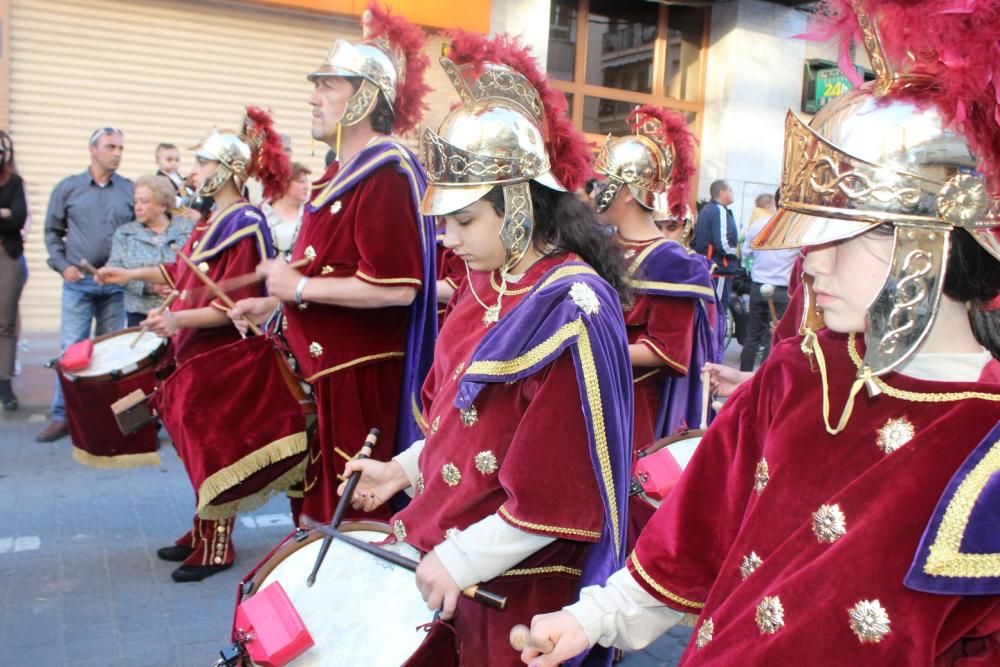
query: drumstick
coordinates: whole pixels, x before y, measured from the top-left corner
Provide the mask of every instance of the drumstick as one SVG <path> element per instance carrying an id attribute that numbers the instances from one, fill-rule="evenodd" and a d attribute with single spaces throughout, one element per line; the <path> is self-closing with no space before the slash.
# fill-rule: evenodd
<path id="1" fill-rule="evenodd" d="M 707 428 L 708 412 L 710 403 L 711 387 L 710 381 L 711 373 L 707 370 L 703 369 L 701 373 L 701 378 L 703 386 L 702 391 L 701 420 L 699 428 L 703 430 Z"/>
<path id="2" fill-rule="evenodd" d="M 195 265 L 191 259 L 182 253 L 178 252 L 176 256 L 182 260 L 189 268 L 214 295 L 228 308 L 232 309 L 235 305 L 233 301 L 220 289 L 218 285 Z M 258 326 L 248 319 L 246 319 L 248 327 L 255 335 L 260 335 L 261 331 Z"/>
<path id="3" fill-rule="evenodd" d="M 313 527 L 327 536 L 348 544 L 365 552 L 414 572 L 419 566 L 418 562 L 390 550 L 381 548 L 376 545 L 354 538 L 345 533 L 325 525 L 317 525 Z M 507 601 L 506 596 L 496 594 L 482 588 L 478 584 L 467 588 L 462 591 L 463 596 L 467 597 L 487 606 L 501 610 L 505 609 Z"/>
<path id="4" fill-rule="evenodd" d="M 179 296 L 179 292 L 173 289 L 161 305 L 153 311 L 153 316 L 157 316 L 162 315 L 175 299 Z M 149 325 L 143 325 L 137 335 L 129 345 L 130 349 L 135 347 L 141 338 L 149 331 Z"/>
<path id="5" fill-rule="evenodd" d="M 361 471 L 354 471 L 347 481 L 344 493 L 339 500 L 330 524 L 334 529 L 339 526 L 347 509 L 348 504 L 360 480 Z M 329 534 L 325 536 L 312 570 L 307 579 L 307 587 L 311 587 L 315 583 L 316 577 L 332 541 L 332 538 Z M 380 432 L 379 428 L 371 428 L 358 455 L 358 459 L 366 459 L 370 457 L 372 450 L 377 442 Z"/>
<path id="6" fill-rule="evenodd" d="M 223 291 L 228 293 L 245 286 L 264 281 L 255 271 L 219 281 L 217 284 Z M 288 264 L 289 268 L 298 269 L 307 265 L 311 260 L 307 258 L 301 258 Z M 191 291 L 196 296 L 202 288 Z"/>
<path id="7" fill-rule="evenodd" d="M 512 627 L 510 632 L 509 639 L 511 647 L 519 652 L 529 648 L 544 654 L 552 653 L 555 645 L 547 639 L 541 638 L 531 635 L 530 629 L 525 625 L 519 624 Z"/>

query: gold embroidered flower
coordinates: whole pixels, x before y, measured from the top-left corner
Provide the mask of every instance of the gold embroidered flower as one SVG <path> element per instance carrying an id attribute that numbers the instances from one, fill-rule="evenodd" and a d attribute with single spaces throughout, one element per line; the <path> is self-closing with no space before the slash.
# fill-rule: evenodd
<path id="1" fill-rule="evenodd" d="M 754 479 L 754 489 L 759 494 L 763 491 L 769 480 L 769 467 L 766 459 L 762 458 L 757 464 Z"/>
<path id="2" fill-rule="evenodd" d="M 471 405 L 467 408 L 460 409 L 460 417 L 462 422 L 466 427 L 470 427 L 476 424 L 478 420 L 478 411 L 474 405 Z"/>
<path id="3" fill-rule="evenodd" d="M 497 471 L 498 467 L 498 462 L 496 456 L 489 450 L 485 450 L 476 454 L 474 460 L 476 469 L 481 473 L 485 475 L 491 474 Z"/>
<path id="4" fill-rule="evenodd" d="M 314 341 L 309 344 L 309 352 L 312 357 L 317 358 L 323 354 L 324 350 L 320 343 Z"/>
<path id="5" fill-rule="evenodd" d="M 330 209 L 331 213 L 335 215 L 335 214 L 339 213 L 342 208 L 342 204 L 340 200 L 336 200 L 331 206 Z"/>
<path id="6" fill-rule="evenodd" d="M 743 557 L 740 567 L 741 576 L 744 580 L 750 576 L 763 562 L 761 558 L 753 550 L 747 555 Z"/>
<path id="7" fill-rule="evenodd" d="M 812 529 L 818 540 L 822 543 L 833 543 L 846 534 L 846 517 L 837 504 L 823 505 L 812 515 Z"/>
<path id="8" fill-rule="evenodd" d="M 393 533 L 397 540 L 402 541 L 406 539 L 407 533 L 403 521 L 397 519 L 393 524 Z"/>
<path id="9" fill-rule="evenodd" d="M 457 527 L 451 527 L 444 532 L 445 539 L 450 539 L 456 536 L 459 532 Z"/>
<path id="10" fill-rule="evenodd" d="M 204 273 L 208 272 L 209 268 L 210 268 L 208 262 L 204 261 L 197 265 L 198 270 Z"/>
<path id="11" fill-rule="evenodd" d="M 430 434 L 435 434 L 439 430 L 441 419 L 440 414 L 433 419 L 430 429 Z"/>
<path id="12" fill-rule="evenodd" d="M 455 381 L 458 379 L 465 367 L 464 362 L 460 362 L 454 371 L 451 377 L 452 380 Z"/>
<path id="13" fill-rule="evenodd" d="M 309 244 L 305 249 L 303 254 L 305 259 L 306 259 L 310 262 L 316 258 L 317 253 L 313 246 Z"/>
<path id="14" fill-rule="evenodd" d="M 756 607 L 755 620 L 761 634 L 775 634 L 784 624 L 784 611 L 783 606 L 778 596 L 765 596 Z"/>
<path id="15" fill-rule="evenodd" d="M 705 647 L 712 639 L 714 631 L 714 623 L 712 619 L 708 617 L 699 628 L 696 635 L 696 646 L 700 649 Z"/>
<path id="16" fill-rule="evenodd" d="M 321 275 L 326 275 L 333 272 L 334 270 L 332 266 L 328 265 L 324 265 L 321 269 Z"/>
<path id="17" fill-rule="evenodd" d="M 890 620 L 886 611 L 877 600 L 862 600 L 855 604 L 849 611 L 849 615 L 851 628 L 862 643 L 879 643 L 890 631 Z"/>
<path id="18" fill-rule="evenodd" d="M 456 486 L 460 483 L 462 475 L 458 467 L 452 463 L 447 463 L 442 466 L 441 473 L 442 477 L 446 484 L 450 487 Z"/>
<path id="19" fill-rule="evenodd" d="M 877 445 L 885 454 L 889 454 L 897 450 L 911 440 L 915 434 L 914 426 L 906 418 L 894 418 L 886 421 L 884 425 L 878 430 Z"/>
<path id="20" fill-rule="evenodd" d="M 425 486 L 425 482 L 422 473 L 418 473 L 415 483 L 415 488 L 418 493 L 423 493 Z"/>
<path id="21" fill-rule="evenodd" d="M 631 249 L 627 249 L 624 253 L 624 257 L 627 261 L 628 260 L 632 259 L 636 254 L 636 250 L 629 248 Z"/>
<path id="22" fill-rule="evenodd" d="M 599 312 L 600 304 L 598 297 L 592 288 L 588 285 L 582 282 L 575 282 L 570 289 L 570 296 L 574 302 L 582 311 L 588 315 L 593 315 Z"/>

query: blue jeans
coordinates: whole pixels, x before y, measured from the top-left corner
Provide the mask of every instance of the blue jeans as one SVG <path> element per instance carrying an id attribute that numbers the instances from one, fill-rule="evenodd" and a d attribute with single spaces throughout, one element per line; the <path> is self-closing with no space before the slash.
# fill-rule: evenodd
<path id="1" fill-rule="evenodd" d="M 78 282 L 63 282 L 60 338 L 61 350 L 76 342 L 90 337 L 92 326 L 96 322 L 93 335 L 97 336 L 122 329 L 125 323 L 124 292 L 120 286 L 99 286 L 89 275 Z M 67 416 L 60 383 L 57 376 L 51 408 L 52 420 L 64 420 Z"/>

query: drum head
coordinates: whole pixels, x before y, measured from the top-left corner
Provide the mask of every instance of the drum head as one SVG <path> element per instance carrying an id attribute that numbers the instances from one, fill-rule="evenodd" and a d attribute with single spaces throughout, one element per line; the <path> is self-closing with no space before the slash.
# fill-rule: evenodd
<path id="1" fill-rule="evenodd" d="M 344 543 L 333 540 L 313 587 L 306 587 L 306 581 L 321 547 L 322 539 L 316 539 L 290 553 L 280 551 L 271 558 L 283 558 L 265 577 L 258 590 L 279 580 L 316 644 L 290 663 L 287 667 L 318 667 L 334 665 L 401 665 L 409 658 L 427 635 L 419 626 L 433 621 L 433 612 L 428 609 L 416 586 L 414 573 Z M 357 539 L 368 541 L 382 541 L 388 537 L 388 527 L 383 531 L 353 529 L 347 524 L 341 529 Z M 403 542 L 387 547 L 416 561 L 419 552 Z"/>
<path id="2" fill-rule="evenodd" d="M 95 341 L 90 366 L 77 372 L 65 373 L 70 378 L 84 378 L 102 376 L 117 372 L 126 375 L 135 371 L 144 365 L 142 362 L 156 354 L 167 341 L 152 332 L 145 332 L 134 347 L 130 347 L 138 334 L 135 329 L 118 332 Z"/>

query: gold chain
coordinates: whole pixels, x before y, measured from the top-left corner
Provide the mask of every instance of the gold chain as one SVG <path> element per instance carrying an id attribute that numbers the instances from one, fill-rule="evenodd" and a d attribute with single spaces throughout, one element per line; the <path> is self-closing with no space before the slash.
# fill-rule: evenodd
<path id="1" fill-rule="evenodd" d="M 491 286 L 497 293 L 512 296 L 517 296 L 526 293 L 532 289 L 533 284 L 518 290 L 510 290 L 506 285 L 506 281 L 504 281 L 503 285 L 498 285 L 495 280 L 493 270 L 490 273 L 490 282 Z"/>
<path id="2" fill-rule="evenodd" d="M 936 403 L 956 401 L 970 398 L 1000 402 L 1000 395 L 983 392 L 973 391 L 937 393 L 929 392 L 925 393 L 899 389 L 892 387 L 876 376 L 869 379 L 883 392 L 891 397 L 914 402 Z M 852 332 L 848 338 L 848 349 L 851 359 L 857 367 L 861 368 L 863 361 L 856 348 L 856 335 Z"/>

